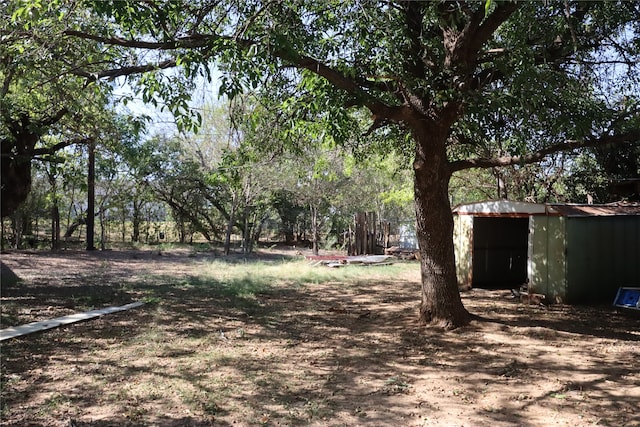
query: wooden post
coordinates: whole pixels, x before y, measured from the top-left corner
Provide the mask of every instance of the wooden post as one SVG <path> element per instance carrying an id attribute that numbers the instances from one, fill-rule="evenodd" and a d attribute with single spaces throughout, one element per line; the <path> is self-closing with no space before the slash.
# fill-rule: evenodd
<path id="1" fill-rule="evenodd" d="M 367 244 L 366 254 L 375 254 L 376 242 L 376 216 L 375 212 L 369 212 L 367 215 L 367 240 L 368 246 Z"/>
<path id="2" fill-rule="evenodd" d="M 364 213 L 357 213 L 354 217 L 355 234 L 354 237 L 355 239 L 353 255 L 360 255 L 364 254 L 366 245 L 365 238 L 366 235 L 365 230 L 365 217 L 366 217 Z"/>
<path id="3" fill-rule="evenodd" d="M 387 221 L 386 221 L 382 223 L 381 224 L 382 237 L 381 235 L 382 245 L 385 250 L 389 247 L 391 227 L 391 223 Z"/>

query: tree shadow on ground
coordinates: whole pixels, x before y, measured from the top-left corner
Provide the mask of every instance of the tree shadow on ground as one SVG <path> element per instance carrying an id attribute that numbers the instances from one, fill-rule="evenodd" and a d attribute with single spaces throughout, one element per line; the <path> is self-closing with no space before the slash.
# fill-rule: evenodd
<path id="1" fill-rule="evenodd" d="M 145 289 L 137 284 L 142 271 L 146 271 L 150 278 L 164 280 L 154 272 L 154 265 L 185 267 L 197 271 L 200 265 L 207 265 L 212 262 L 228 265 L 281 263 L 293 259 L 296 255 L 284 254 L 238 254 L 220 258 L 215 251 L 197 252 L 186 249 L 169 251 L 63 251 L 55 253 L 40 251 L 20 251 L 13 262 L 22 269 L 32 271 L 45 270 L 45 275 L 32 277 L 26 281 L 21 280 L 6 263 L 2 262 L 2 294 L 3 306 L 0 327 L 15 326 L 33 321 L 47 320 L 56 317 L 108 306 L 122 305 L 144 297 Z M 166 279 L 167 287 L 173 287 L 179 274 Z M 232 289 L 241 283 L 217 284 Z M 197 287 L 197 276 L 191 276 L 192 285 Z M 164 287 L 158 286 L 152 293 L 162 293 Z M 56 272 L 60 263 L 65 267 Z M 146 290 L 155 289 L 151 284 Z"/>
<path id="2" fill-rule="evenodd" d="M 510 292 L 482 292 L 473 292 L 470 296 L 476 304 L 484 308 L 483 313 L 473 315 L 476 322 L 491 322 L 513 327 L 530 328 L 544 328 L 560 332 L 629 341 L 640 341 L 640 336 L 636 333 L 640 328 L 640 318 L 630 313 L 621 312 L 611 305 L 549 305 L 535 304 L 531 305 L 523 304 L 512 297 Z"/>
<path id="3" fill-rule="evenodd" d="M 4 285 L 14 285 L 18 283 L 21 279 L 14 272 L 11 268 L 4 263 L 5 262 L 0 261 L 0 282 Z"/>
<path id="4" fill-rule="evenodd" d="M 636 366 L 640 350 L 611 352 L 613 358 L 599 353 L 608 346 L 627 344 L 637 346 L 638 323 L 595 308 L 549 308 L 522 306 L 496 292 L 463 294 L 466 306 L 479 317 L 471 325 L 449 333 L 419 326 L 416 320 L 419 284 L 388 280 L 337 284 L 306 282 L 304 277 L 286 285 L 272 287 L 265 277 L 249 276 L 226 281 L 195 276 L 157 276 L 127 289 L 128 295 L 147 298 L 149 303 L 139 309 L 10 342 L 2 349 L 3 399 L 11 410 L 47 390 L 65 391 L 68 400 L 50 408 L 53 414 L 65 413 L 61 408 L 73 408 L 76 412 L 66 416 L 79 426 L 105 427 L 111 425 L 365 425 L 416 425 L 418 420 L 448 420 L 459 411 L 466 417 L 458 420 L 461 425 L 517 425 L 526 427 L 544 425 L 530 413 L 581 413 L 599 418 L 601 425 L 625 425 L 635 420 L 629 410 L 637 404 L 637 395 L 616 393 L 611 383 L 624 391 L 638 386 L 631 367 Z M 18 409 L 4 426 L 37 425 L 38 416 Z M 90 422 L 75 415 L 91 411 L 98 404 L 114 409 L 112 414 Z M 178 399 L 195 414 L 188 416 L 172 413 L 169 397 L 179 388 Z M 572 346 L 561 358 L 548 345 L 553 349 Z M 169 384 L 170 389 L 152 390 L 158 384 Z M 151 390 L 133 391 L 145 383 Z M 61 388 L 61 378 L 70 383 L 68 388 Z"/>

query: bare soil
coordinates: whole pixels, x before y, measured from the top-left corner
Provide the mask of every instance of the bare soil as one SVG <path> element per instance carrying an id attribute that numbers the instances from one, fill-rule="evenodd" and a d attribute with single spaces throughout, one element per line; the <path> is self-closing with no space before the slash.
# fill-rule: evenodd
<path id="1" fill-rule="evenodd" d="M 326 282 L 253 288 L 249 277 L 244 284 L 248 297 L 234 289 L 198 282 L 198 272 L 218 256 L 179 249 L 171 252 L 127 251 L 44 253 L 13 252 L 2 255 L 3 270 L 15 273 L 22 281 L 14 284 L 3 274 L 1 328 L 141 299 L 148 303 L 141 308 L 1 342 L 1 426 L 270 426 L 301 425 L 324 426 L 640 426 L 640 319 L 619 313 L 608 306 L 592 307 L 523 305 L 507 291 L 475 289 L 462 294 L 465 306 L 478 317 L 470 325 L 448 333 L 419 325 L 416 316 L 419 293 L 419 265 L 407 263 L 402 274 L 382 279 L 374 274 L 352 283 Z M 271 251 L 247 259 L 227 258 L 230 263 L 277 259 L 296 254 Z"/>

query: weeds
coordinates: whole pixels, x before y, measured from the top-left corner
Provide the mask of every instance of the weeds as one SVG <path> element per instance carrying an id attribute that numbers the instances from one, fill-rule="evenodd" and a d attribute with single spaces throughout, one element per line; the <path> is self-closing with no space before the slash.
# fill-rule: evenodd
<path id="1" fill-rule="evenodd" d="M 38 415 L 49 415 L 54 413 L 58 411 L 62 406 L 70 403 L 71 399 L 67 396 L 61 393 L 55 393 L 45 400 L 43 405 L 37 411 Z"/>

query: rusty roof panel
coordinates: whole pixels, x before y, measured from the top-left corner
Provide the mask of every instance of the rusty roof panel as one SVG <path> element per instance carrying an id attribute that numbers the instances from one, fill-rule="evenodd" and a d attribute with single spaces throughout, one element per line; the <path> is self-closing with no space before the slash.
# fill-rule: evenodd
<path id="1" fill-rule="evenodd" d="M 568 217 L 577 216 L 621 216 L 640 215 L 640 205 L 636 204 L 622 204 L 600 205 L 584 205 L 562 204 L 549 204 L 548 209 L 550 214 L 555 214 Z"/>

